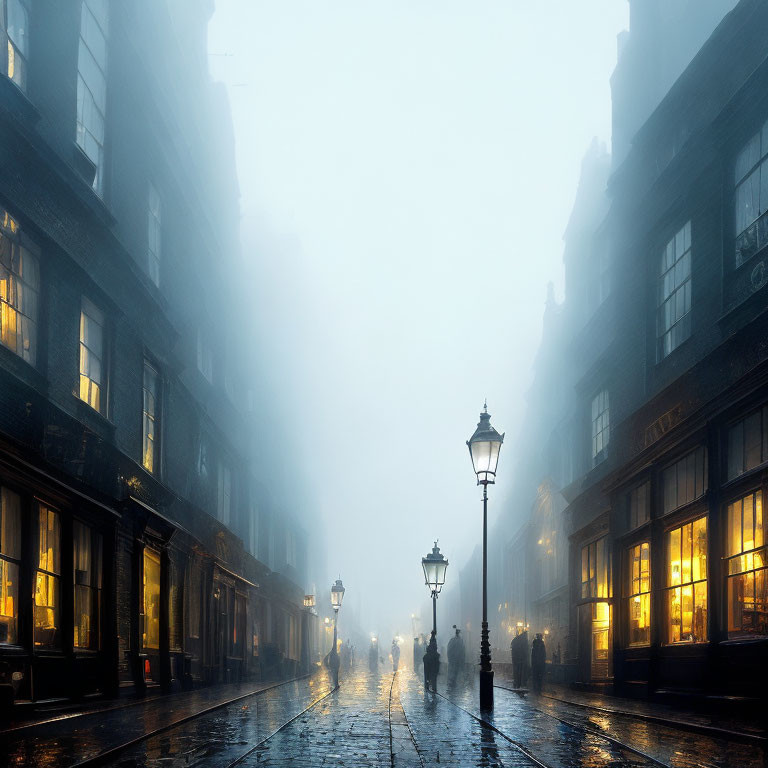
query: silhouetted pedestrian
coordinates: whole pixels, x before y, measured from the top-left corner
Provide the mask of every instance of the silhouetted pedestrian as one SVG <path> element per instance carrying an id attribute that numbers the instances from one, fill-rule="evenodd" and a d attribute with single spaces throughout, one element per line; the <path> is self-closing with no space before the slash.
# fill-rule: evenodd
<path id="1" fill-rule="evenodd" d="M 546 647 L 541 633 L 537 633 L 531 647 L 531 663 L 534 692 L 538 694 L 542 692 L 546 661 Z"/>

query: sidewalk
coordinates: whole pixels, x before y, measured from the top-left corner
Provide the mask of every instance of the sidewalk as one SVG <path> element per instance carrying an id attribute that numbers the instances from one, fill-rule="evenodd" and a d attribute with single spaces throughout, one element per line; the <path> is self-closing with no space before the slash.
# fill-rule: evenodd
<path id="1" fill-rule="evenodd" d="M 719 707 L 719 712 L 707 712 L 691 707 L 682 708 L 668 704 L 640 699 L 634 699 L 575 690 L 565 685 L 548 683 L 545 688 L 544 697 L 581 707 L 587 707 L 606 712 L 616 713 L 625 712 L 647 721 L 675 725 L 689 729 L 699 729 L 703 731 L 722 731 L 728 734 L 742 734 L 768 739 L 763 712 L 756 706 L 752 711 L 735 716 L 732 707 L 727 700 L 710 705 Z M 499 680 L 499 684 L 511 688 L 511 682 Z"/>

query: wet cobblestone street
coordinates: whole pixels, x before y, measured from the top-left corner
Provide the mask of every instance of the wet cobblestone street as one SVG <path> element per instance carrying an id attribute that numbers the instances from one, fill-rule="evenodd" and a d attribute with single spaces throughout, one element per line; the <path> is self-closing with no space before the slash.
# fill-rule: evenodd
<path id="1" fill-rule="evenodd" d="M 394 678 L 390 670 L 374 672 L 359 666 L 342 678 L 340 688 L 333 692 L 325 672 L 258 692 L 212 710 L 216 698 L 203 691 L 80 716 L 4 733 L 0 765 L 40 768 L 101 764 L 124 768 L 200 766 L 222 768 L 233 765 L 308 768 L 316 766 L 394 766 L 408 768 L 427 766 L 472 767 L 625 768 L 759 768 L 765 765 L 765 752 L 758 739 L 717 738 L 639 719 L 628 713 L 610 713 L 546 697 L 520 696 L 497 686 L 494 713 L 479 713 L 476 683 L 472 677 L 450 685 L 441 675 L 438 695 L 425 692 L 420 678 L 404 668 Z"/>

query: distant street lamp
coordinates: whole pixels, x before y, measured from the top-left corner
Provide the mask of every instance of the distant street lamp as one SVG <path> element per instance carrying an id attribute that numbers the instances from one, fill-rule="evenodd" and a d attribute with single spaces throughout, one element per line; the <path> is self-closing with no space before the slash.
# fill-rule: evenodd
<path id="1" fill-rule="evenodd" d="M 480 709 L 492 709 L 494 701 L 493 692 L 493 675 L 487 613 L 487 485 L 495 483 L 496 470 L 501 446 L 505 435 L 499 434 L 491 425 L 486 403 L 475 432 L 467 443 L 478 485 L 483 485 L 483 571 L 481 648 L 480 691 Z"/>
<path id="2" fill-rule="evenodd" d="M 433 627 L 424 662 L 425 680 L 426 687 L 436 690 L 436 680 L 439 669 L 439 657 L 436 640 L 436 604 L 437 596 L 445 582 L 445 575 L 449 563 L 441 554 L 436 541 L 432 551 L 422 558 L 422 563 L 425 579 L 425 584 L 430 588 L 433 604 Z"/>
<path id="3" fill-rule="evenodd" d="M 334 612 L 334 626 L 333 643 L 329 660 L 329 666 L 331 670 L 333 678 L 334 688 L 338 688 L 339 659 L 337 649 L 337 629 L 338 613 L 341 606 L 345 591 L 342 581 L 339 578 L 331 588 L 331 601 Z"/>

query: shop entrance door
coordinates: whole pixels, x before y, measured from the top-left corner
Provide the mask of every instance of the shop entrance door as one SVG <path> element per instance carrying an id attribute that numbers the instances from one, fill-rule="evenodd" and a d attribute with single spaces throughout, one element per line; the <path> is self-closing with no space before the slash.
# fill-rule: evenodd
<path id="1" fill-rule="evenodd" d="M 609 679 L 612 675 L 612 608 L 609 602 L 593 602 L 579 606 L 579 655 L 580 676 L 583 682 Z"/>

